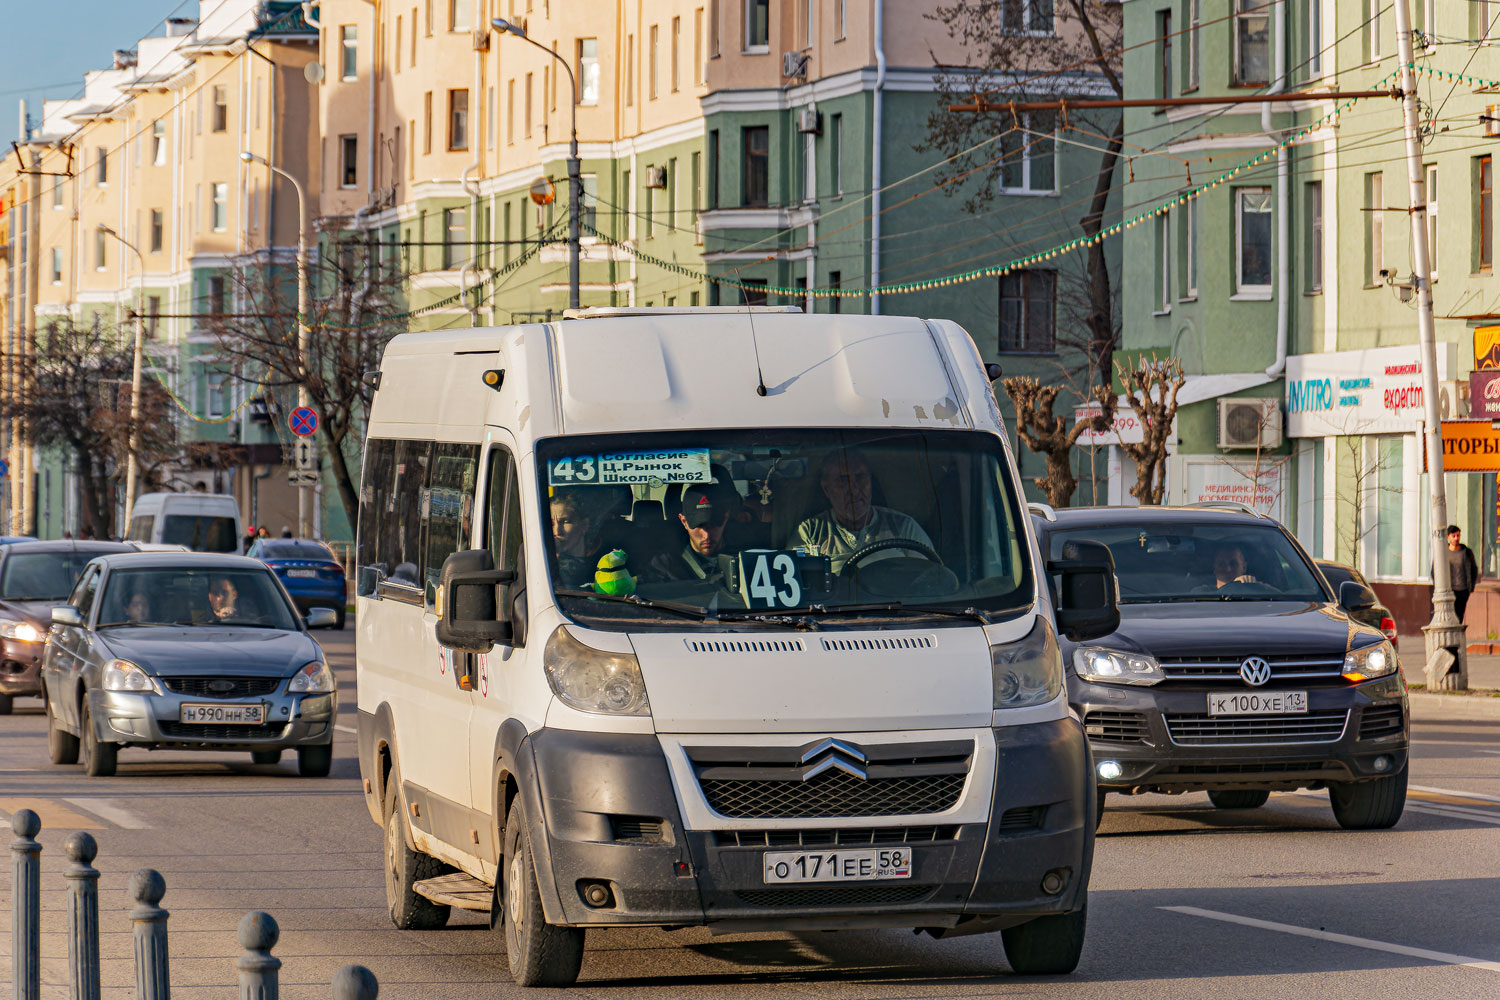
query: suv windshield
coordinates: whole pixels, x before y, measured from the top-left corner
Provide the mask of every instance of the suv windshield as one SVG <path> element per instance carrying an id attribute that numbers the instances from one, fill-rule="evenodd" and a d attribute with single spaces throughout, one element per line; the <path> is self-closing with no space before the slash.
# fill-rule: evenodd
<path id="1" fill-rule="evenodd" d="M 910 616 L 922 608 L 1002 613 L 1030 606 L 1032 586 L 1018 506 L 1000 441 L 990 435 L 965 431 L 862 431 L 827 429 L 774 429 L 561 438 L 539 443 L 537 458 L 552 580 L 564 612 L 598 625 L 657 619 L 681 628 L 686 610 L 706 617 L 781 614 L 809 618 L 843 614 Z M 676 608 L 650 607 L 648 601 L 671 602 Z M 582 589 L 616 598 L 579 596 Z"/>
<path id="2" fill-rule="evenodd" d="M 99 628 L 115 625 L 241 626 L 296 630 L 300 627 L 268 570 L 204 569 L 173 566 L 147 569 L 116 569 L 108 575 L 99 611 Z"/>
<path id="3" fill-rule="evenodd" d="M 1104 525 L 1053 530 L 1048 536 L 1049 559 L 1064 559 L 1069 541 L 1092 541 L 1106 544 L 1114 557 L 1121 604 L 1223 600 L 1328 602 L 1329 598 L 1308 564 L 1279 528 L 1262 524 L 1217 521 L 1212 523 L 1170 522 Z"/>

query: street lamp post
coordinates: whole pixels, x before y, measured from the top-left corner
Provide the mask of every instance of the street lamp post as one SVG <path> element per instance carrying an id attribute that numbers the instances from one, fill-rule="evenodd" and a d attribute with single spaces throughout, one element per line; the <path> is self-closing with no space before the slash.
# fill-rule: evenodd
<path id="1" fill-rule="evenodd" d="M 101 223 L 97 226 L 98 231 L 110 236 L 135 253 L 138 261 L 136 322 L 133 350 L 127 463 L 124 506 L 126 523 L 120 537 L 127 535 L 136 492 L 138 463 L 137 455 L 140 442 L 140 401 L 142 377 L 144 326 L 144 259 L 138 248 L 111 228 Z"/>
<path id="2" fill-rule="evenodd" d="M 308 270 L 307 230 L 308 220 L 303 186 L 294 176 L 258 155 L 245 151 L 240 154 L 242 161 L 264 165 L 291 183 L 297 196 L 299 217 L 297 261 L 298 301 L 298 407 L 308 407 L 310 403 L 307 385 L 310 333 L 307 319 L 310 307 L 310 292 Z M 298 537 L 310 537 L 311 485 L 304 480 L 299 483 L 298 492 L 299 502 Z"/>
<path id="3" fill-rule="evenodd" d="M 582 190 L 576 123 L 577 95 L 575 76 L 571 64 L 555 51 L 529 38 L 521 26 L 500 17 L 491 20 L 492 27 L 501 32 L 513 34 L 539 49 L 561 64 L 569 76 L 571 103 L 571 122 L 569 156 L 567 162 L 570 198 L 569 215 L 569 252 L 570 309 L 580 309 L 580 221 Z"/>

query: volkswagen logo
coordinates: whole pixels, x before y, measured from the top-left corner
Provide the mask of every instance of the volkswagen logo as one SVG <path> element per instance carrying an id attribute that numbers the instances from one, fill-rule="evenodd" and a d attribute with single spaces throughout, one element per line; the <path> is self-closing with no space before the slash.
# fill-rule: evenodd
<path id="1" fill-rule="evenodd" d="M 837 769 L 864 780 L 869 776 L 866 770 L 867 757 L 857 746 L 830 737 L 806 749 L 799 762 L 804 766 L 800 780 L 807 781 L 830 769 Z"/>
<path id="2" fill-rule="evenodd" d="M 1261 686 L 1267 683 L 1271 678 L 1271 667 L 1265 659 L 1258 657 L 1248 657 L 1240 664 L 1239 673 L 1242 680 L 1249 686 Z"/>

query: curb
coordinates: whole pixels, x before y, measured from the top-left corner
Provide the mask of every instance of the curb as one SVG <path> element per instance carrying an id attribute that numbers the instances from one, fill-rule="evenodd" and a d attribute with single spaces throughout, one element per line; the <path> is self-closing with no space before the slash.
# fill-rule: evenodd
<path id="1" fill-rule="evenodd" d="M 1500 720 L 1500 698 L 1481 695 L 1436 694 L 1421 692 L 1408 692 L 1411 715 L 1414 720 L 1427 722 Z"/>

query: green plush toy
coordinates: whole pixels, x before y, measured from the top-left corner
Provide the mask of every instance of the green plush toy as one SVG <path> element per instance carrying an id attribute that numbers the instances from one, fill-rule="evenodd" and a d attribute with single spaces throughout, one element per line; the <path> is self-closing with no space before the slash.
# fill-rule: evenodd
<path id="1" fill-rule="evenodd" d="M 594 580 L 596 592 L 621 596 L 635 593 L 637 580 L 629 571 L 627 553 L 621 549 L 615 549 L 600 558 Z"/>

